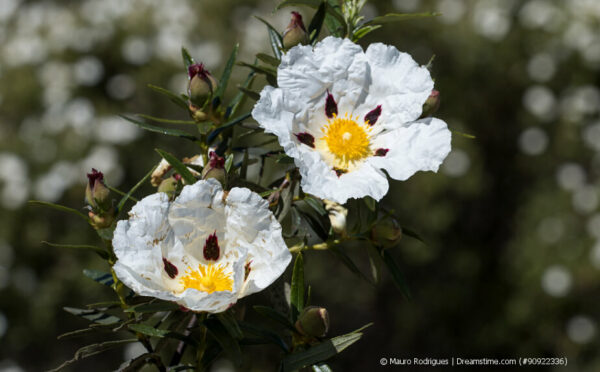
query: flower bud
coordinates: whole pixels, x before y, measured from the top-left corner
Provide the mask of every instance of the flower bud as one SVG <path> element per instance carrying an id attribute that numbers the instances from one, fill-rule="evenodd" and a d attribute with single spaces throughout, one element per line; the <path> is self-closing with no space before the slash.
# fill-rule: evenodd
<path id="1" fill-rule="evenodd" d="M 207 179 L 212 178 L 216 179 L 224 185 L 226 174 L 224 167 L 225 160 L 222 156 L 221 158 L 216 152 L 212 151 L 209 154 L 209 160 L 207 165 L 203 168 L 202 173 L 202 179 L 206 180 Z"/>
<path id="2" fill-rule="evenodd" d="M 104 183 L 103 176 L 102 172 L 100 172 L 93 168 L 91 173 L 87 174 L 88 179 L 88 183 L 86 188 L 85 195 L 86 202 L 94 209 L 107 210 L 110 206 L 111 202 L 109 198 L 110 191 Z"/>
<path id="3" fill-rule="evenodd" d="M 305 308 L 299 316 L 297 321 L 295 327 L 299 333 L 306 336 L 319 337 L 324 337 L 328 331 L 329 327 L 329 317 L 327 309 L 315 306 L 310 306 Z"/>
<path id="4" fill-rule="evenodd" d="M 303 23 L 302 17 L 299 13 L 294 11 L 290 22 L 287 27 L 283 35 L 283 46 L 286 50 L 291 48 L 299 44 L 309 44 L 309 36 Z"/>
<path id="5" fill-rule="evenodd" d="M 393 217 L 387 217 L 377 222 L 378 223 L 371 229 L 371 237 L 374 243 L 386 248 L 392 247 L 401 239 L 402 235 L 402 229 L 399 224 Z"/>
<path id="6" fill-rule="evenodd" d="M 440 92 L 434 89 L 423 105 L 421 118 L 429 117 L 435 114 L 439 108 L 440 106 Z"/>
<path id="7" fill-rule="evenodd" d="M 177 179 L 181 177 L 178 177 L 173 176 L 166 179 L 161 182 L 158 188 L 158 192 L 163 192 L 169 195 L 169 197 L 173 196 L 175 193 L 177 189 L 179 180 Z"/>
<path id="8" fill-rule="evenodd" d="M 115 219 L 115 210 L 112 206 L 109 211 L 96 213 L 92 211 L 89 211 L 88 215 L 90 219 L 90 223 L 94 229 L 102 229 L 110 227 L 114 223 Z"/>
<path id="9" fill-rule="evenodd" d="M 202 106 L 209 97 L 211 97 L 214 92 L 217 88 L 218 84 L 215 78 L 211 75 L 209 71 L 205 69 L 203 63 L 190 65 L 188 68 L 189 83 L 188 92 L 190 99 L 196 105 Z"/>
<path id="10" fill-rule="evenodd" d="M 341 205 L 335 202 L 328 200 L 323 200 L 324 202 L 325 208 L 328 213 L 329 219 L 334 232 L 345 236 L 346 231 L 346 227 L 348 210 Z"/>

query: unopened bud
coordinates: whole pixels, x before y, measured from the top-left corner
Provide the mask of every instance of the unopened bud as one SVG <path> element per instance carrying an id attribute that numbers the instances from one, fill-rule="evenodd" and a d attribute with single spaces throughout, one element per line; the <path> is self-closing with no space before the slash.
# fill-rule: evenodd
<path id="1" fill-rule="evenodd" d="M 286 50 L 291 48 L 299 44 L 309 44 L 309 36 L 303 23 L 302 17 L 299 13 L 294 11 L 290 22 L 287 27 L 283 35 L 283 46 Z"/>
<path id="2" fill-rule="evenodd" d="M 306 308 L 305 308 L 299 316 L 297 321 L 295 327 L 300 334 L 313 337 L 324 337 L 328 331 L 329 327 L 329 317 L 327 309 L 315 306 L 311 306 Z"/>
<path id="3" fill-rule="evenodd" d="M 86 201 L 93 209 L 98 209 L 105 210 L 109 208 L 111 203 L 109 198 L 110 191 L 104 183 L 104 177 L 102 173 L 93 168 L 91 173 L 87 174 L 88 179 L 88 183 L 86 187 L 85 195 Z"/>
<path id="4" fill-rule="evenodd" d="M 328 213 L 329 219 L 334 232 L 343 235 L 347 232 L 346 231 L 347 217 L 348 211 L 345 207 L 335 202 L 328 200 L 323 200 L 324 202 L 325 208 Z"/>
<path id="5" fill-rule="evenodd" d="M 114 208 L 110 208 L 110 210 L 103 212 L 96 213 L 92 211 L 89 212 L 88 215 L 90 219 L 90 223 L 94 229 L 102 229 L 107 228 L 111 226 L 115 220 L 115 212 Z"/>
<path id="6" fill-rule="evenodd" d="M 218 84 L 215 78 L 211 75 L 209 71 L 205 69 L 203 63 L 190 65 L 188 68 L 189 83 L 188 92 L 190 99 L 196 105 L 202 106 L 209 97 L 211 97 L 214 92 L 217 88 Z"/>
<path id="7" fill-rule="evenodd" d="M 206 180 L 207 179 L 212 178 L 216 179 L 223 184 L 225 181 L 226 173 L 224 167 L 225 160 L 222 156 L 221 158 L 216 152 L 212 151 L 209 154 L 209 160 L 207 165 L 203 168 L 202 175 L 202 179 Z"/>
<path id="8" fill-rule="evenodd" d="M 390 217 L 387 217 L 381 220 L 372 228 L 371 235 L 373 242 L 385 248 L 388 248 L 393 246 L 401 239 L 402 235 L 402 229 L 398 222 L 394 218 Z"/>
<path id="9" fill-rule="evenodd" d="M 440 92 L 434 89 L 423 105 L 421 118 L 429 117 L 435 114 L 439 108 L 440 106 Z"/>
<path id="10" fill-rule="evenodd" d="M 179 180 L 177 179 L 181 177 L 178 177 L 172 176 L 162 181 L 158 188 L 158 192 L 163 192 L 169 195 L 169 197 L 173 196 L 177 190 Z"/>

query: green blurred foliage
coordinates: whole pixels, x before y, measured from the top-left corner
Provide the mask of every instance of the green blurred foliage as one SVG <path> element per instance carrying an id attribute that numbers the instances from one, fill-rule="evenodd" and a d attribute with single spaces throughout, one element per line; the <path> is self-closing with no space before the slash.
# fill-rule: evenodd
<path id="1" fill-rule="evenodd" d="M 420 173 L 405 182 L 394 182 L 383 204 L 395 210 L 402 224 L 419 232 L 427 244 L 406 237 L 389 252 L 397 259 L 411 287 L 413 300 L 405 301 L 386 272 L 376 287 L 351 274 L 333 255 L 322 251 L 306 252 L 306 282 L 312 286 L 312 304 L 328 307 L 332 334 L 342 334 L 374 320 L 362 340 L 330 364 L 334 370 L 376 370 L 380 357 L 568 357 L 570 365 L 563 370 L 596 371 L 600 368 L 598 326 L 600 310 L 600 213 L 598 209 L 600 155 L 600 5 L 595 0 L 393 0 L 372 1 L 363 11 L 366 19 L 392 12 L 442 12 L 442 16 L 390 24 L 367 35 L 360 43 L 382 42 L 396 46 L 424 65 L 435 55 L 432 72 L 443 102 L 436 116 L 445 119 L 454 132 L 453 151 L 438 174 Z M 186 77 L 178 51 L 182 45 L 218 75 L 234 42 L 241 42 L 241 60 L 251 62 L 255 53 L 270 51 L 265 25 L 250 16 L 256 13 L 283 30 L 289 19 L 289 8 L 272 14 L 277 1 L 221 0 L 164 2 L 159 0 L 7 1 L 0 4 L 0 299 L 0 369 L 15 366 L 27 371 L 55 367 L 86 342 L 98 341 L 93 338 L 56 341 L 57 335 L 85 325 L 61 308 L 106 300 L 111 292 L 81 275 L 82 268 L 104 268 L 93 254 L 44 246 L 42 241 L 70 244 L 98 242 L 94 232 L 76 217 L 24 204 L 29 198 L 52 201 L 83 210 L 85 175 L 93 166 L 105 172 L 109 185 L 128 190 L 160 159 L 153 149 L 157 146 L 181 157 L 193 155 L 194 148 L 181 140 L 139 131 L 116 115 L 124 113 L 139 113 L 185 120 L 175 106 L 146 87 L 150 83 L 184 93 Z M 122 349 L 77 364 L 77 369 L 102 371 L 116 368 L 125 357 Z M 367 274 L 369 270 L 366 247 L 357 244 L 344 247 Z M 255 370 L 273 370 L 267 353 L 254 358 Z M 248 70 L 238 66 L 231 81 L 240 82 Z M 458 132 L 473 134 L 477 139 L 462 137 Z M 140 193 L 154 192 L 148 184 Z M 313 10 L 298 8 L 307 17 Z"/>

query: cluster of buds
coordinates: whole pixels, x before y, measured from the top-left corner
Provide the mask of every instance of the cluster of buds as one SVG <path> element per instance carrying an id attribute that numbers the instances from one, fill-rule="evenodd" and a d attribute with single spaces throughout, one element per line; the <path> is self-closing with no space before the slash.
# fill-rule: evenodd
<path id="1" fill-rule="evenodd" d="M 305 45 L 309 43 L 309 36 L 307 32 L 303 22 L 302 17 L 299 13 L 294 11 L 290 22 L 287 27 L 283 35 L 283 46 L 285 50 L 289 49 L 299 44 Z"/>
<path id="2" fill-rule="evenodd" d="M 110 191 L 104 182 L 104 174 L 92 168 L 92 172 L 87 174 L 88 182 L 85 193 L 85 199 L 90 208 L 89 214 L 90 222 L 94 228 L 99 229 L 110 227 L 113 223 L 115 218 L 115 210 L 110 197 Z"/>
<path id="3" fill-rule="evenodd" d="M 295 328 L 301 335 L 309 337 L 324 337 L 329 329 L 329 317 L 327 309 L 315 306 L 308 306 L 300 314 L 295 324 Z"/>

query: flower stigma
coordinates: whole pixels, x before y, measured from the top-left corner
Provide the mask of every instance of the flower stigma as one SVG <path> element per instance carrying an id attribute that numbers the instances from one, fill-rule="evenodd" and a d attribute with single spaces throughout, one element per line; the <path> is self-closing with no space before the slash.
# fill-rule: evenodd
<path id="1" fill-rule="evenodd" d="M 180 280 L 184 287 L 184 290 L 191 288 L 211 294 L 211 293 L 219 291 L 232 291 L 233 285 L 233 281 L 231 277 L 231 273 L 225 271 L 225 267 L 221 265 L 209 264 L 207 265 L 199 264 L 198 270 L 194 270 L 190 267 L 187 268 L 186 273 Z"/>
<path id="2" fill-rule="evenodd" d="M 346 171 L 354 163 L 371 156 L 372 152 L 370 149 L 370 133 L 371 129 L 369 125 L 362 125 L 357 122 L 358 117 L 354 118 L 350 116 L 346 113 L 344 117 L 340 117 L 334 114 L 331 119 L 328 120 L 328 124 L 322 128 L 323 135 L 320 139 L 325 141 L 326 147 L 333 156 L 334 168 L 339 168 Z"/>

